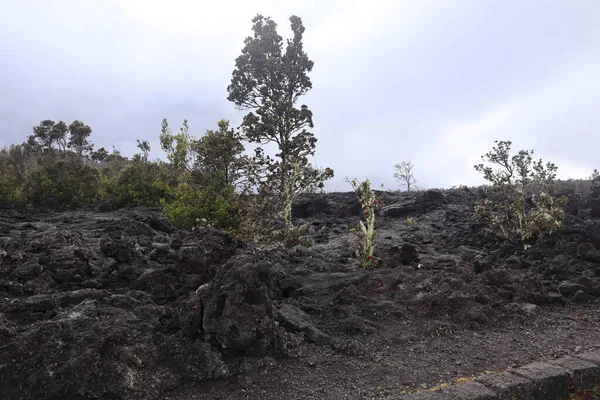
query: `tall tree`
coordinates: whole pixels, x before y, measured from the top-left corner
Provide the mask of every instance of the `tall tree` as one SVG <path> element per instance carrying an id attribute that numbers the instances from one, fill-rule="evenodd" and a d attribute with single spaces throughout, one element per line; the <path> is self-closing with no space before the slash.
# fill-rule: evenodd
<path id="1" fill-rule="evenodd" d="M 283 51 L 283 39 L 277 32 L 275 22 L 258 14 L 252 21 L 254 35 L 245 39 L 245 45 L 240 56 L 236 60 L 236 64 L 228 90 L 228 100 L 234 103 L 240 110 L 252 110 L 244 117 L 242 125 L 245 138 L 250 142 L 259 144 L 254 159 L 269 172 L 262 182 L 264 188 L 273 189 L 283 205 L 284 230 L 289 231 L 292 227 L 291 217 L 292 203 L 296 195 L 315 186 L 322 187 L 324 180 L 333 177 L 333 170 L 327 168 L 322 171 L 312 168 L 307 158 L 314 155 L 317 139 L 307 128 L 313 128 L 312 113 L 305 104 L 297 107 L 297 101 L 313 87 L 308 74 L 312 69 L 314 64 L 303 50 L 302 40 L 305 29 L 300 18 L 292 15 L 290 19 L 293 38 L 287 40 L 287 47 Z M 268 157 L 260 146 L 273 142 L 279 150 L 274 159 Z"/>

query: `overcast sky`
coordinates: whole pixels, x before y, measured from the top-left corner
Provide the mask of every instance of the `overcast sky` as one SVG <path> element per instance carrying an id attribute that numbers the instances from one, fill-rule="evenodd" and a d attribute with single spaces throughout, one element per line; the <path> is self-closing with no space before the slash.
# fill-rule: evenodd
<path id="1" fill-rule="evenodd" d="M 600 1 L 596 0 L 370 0 L 220 1 L 86 0 L 16 0 L 4 2 L 0 19 L 0 146 L 23 142 L 40 120 L 82 120 L 93 128 L 92 139 L 96 147 L 119 148 L 127 155 L 134 154 L 137 137 L 152 142 L 151 158 L 162 157 L 158 139 L 162 117 L 166 117 L 175 131 L 186 117 L 195 136 L 215 127 L 217 119 L 226 118 L 236 127 L 243 117 L 226 98 L 235 58 L 240 54 L 245 36 L 251 35 L 251 20 L 258 12 L 275 20 L 284 39 L 290 36 L 289 15 L 300 15 L 305 25 L 305 50 L 316 65 L 311 76 L 314 88 L 303 100 L 313 112 L 318 143 L 314 164 L 335 169 L 335 177 L 326 184 L 328 190 L 351 190 L 343 178 L 370 178 L 375 187 L 399 188 L 393 177 L 395 163 L 412 160 L 419 186 L 426 188 L 483 183 L 473 166 L 496 140 L 513 140 L 513 149 L 535 149 L 536 155 L 558 164 L 560 177 L 583 178 L 600 165 Z"/>

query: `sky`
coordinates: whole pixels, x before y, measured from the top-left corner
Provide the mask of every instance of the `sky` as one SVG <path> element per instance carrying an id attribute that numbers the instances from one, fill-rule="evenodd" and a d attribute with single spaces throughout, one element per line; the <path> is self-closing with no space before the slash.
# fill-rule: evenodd
<path id="1" fill-rule="evenodd" d="M 492 148 L 494 140 L 512 140 L 514 151 L 534 149 L 536 157 L 558 164 L 560 178 L 584 178 L 600 165 L 600 0 L 389 0 L 202 1 L 108 0 L 19 0 L 4 3 L 0 20 L 0 146 L 23 142 L 41 120 L 81 120 L 92 127 L 94 145 L 111 150 L 113 145 L 127 155 L 136 153 L 136 139 L 151 141 L 151 158 L 165 158 L 158 141 L 162 117 L 166 117 L 174 131 L 188 118 L 192 135 L 200 136 L 223 117 L 237 127 L 245 114 L 227 100 L 227 87 L 245 37 L 251 35 L 252 18 L 258 13 L 274 19 L 283 38 L 290 38 L 289 16 L 301 16 L 305 27 L 304 49 L 315 64 L 311 76 L 314 89 L 300 100 L 313 111 L 317 146 L 313 165 L 333 168 L 336 176 L 325 184 L 326 191 L 350 191 L 345 178 L 370 179 L 374 188 L 401 189 L 394 179 L 394 164 L 411 160 L 419 188 L 445 188 L 460 184 L 477 185 L 485 182 L 473 167 Z"/>

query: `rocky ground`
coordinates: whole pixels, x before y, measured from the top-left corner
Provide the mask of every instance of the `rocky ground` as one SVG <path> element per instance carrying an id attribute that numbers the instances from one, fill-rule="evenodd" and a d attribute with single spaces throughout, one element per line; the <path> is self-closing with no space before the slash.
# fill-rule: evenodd
<path id="1" fill-rule="evenodd" d="M 304 196 L 294 207 L 295 224 L 310 226 L 314 247 L 288 251 L 259 249 L 227 233 L 215 230 L 177 231 L 155 209 L 65 212 L 35 212 L 16 208 L 0 210 L 0 399 L 349 399 L 395 398 L 406 392 L 490 370 L 502 369 L 600 347 L 600 200 L 595 193 L 569 193 L 565 228 L 546 242 L 525 250 L 504 245 L 475 222 L 472 207 L 478 193 L 467 190 L 421 192 L 415 195 L 385 194 L 387 205 L 378 216 L 376 244 L 382 265 L 373 271 L 363 271 L 353 259 L 353 236 L 348 230 L 357 223 L 360 208 L 352 192 Z"/>

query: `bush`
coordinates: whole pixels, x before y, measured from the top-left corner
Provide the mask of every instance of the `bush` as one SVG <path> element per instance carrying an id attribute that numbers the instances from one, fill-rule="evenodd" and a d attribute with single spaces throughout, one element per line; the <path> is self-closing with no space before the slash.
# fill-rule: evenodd
<path id="1" fill-rule="evenodd" d="M 172 223 L 182 229 L 190 229 L 199 225 L 218 228 L 222 228 L 229 231 L 235 231 L 239 228 L 241 220 L 237 198 L 233 187 L 223 189 L 218 191 L 212 188 L 201 188 L 190 181 L 189 175 L 186 175 L 175 191 L 174 199 L 170 201 L 162 201 L 163 212 Z"/>
<path id="2" fill-rule="evenodd" d="M 239 196 L 240 212 L 242 216 L 242 220 L 239 231 L 241 236 L 262 246 L 272 246 L 289 249 L 298 246 L 311 247 L 312 243 L 308 237 L 309 231 L 309 226 L 296 227 L 294 226 L 286 226 L 283 219 L 276 216 L 282 215 L 281 204 L 278 200 L 278 196 L 272 192 L 268 191 L 261 191 L 257 194 L 249 193 L 244 193 Z"/>
<path id="3" fill-rule="evenodd" d="M 8 202 L 17 200 L 18 196 L 18 181 L 12 165 L 0 165 L 0 204 L 6 203 Z"/>
<path id="4" fill-rule="evenodd" d="M 69 208 L 83 207 L 94 203 L 98 200 L 100 193 L 100 174 L 97 169 L 84 164 L 82 159 L 65 154 L 60 156 L 56 155 L 48 156 L 29 166 L 25 174 L 23 189 L 23 197 L 29 204 L 42 205 L 54 200 L 58 205 Z"/>
<path id="5" fill-rule="evenodd" d="M 141 160 L 137 160 L 126 166 L 115 176 L 104 174 L 102 179 L 103 189 L 103 197 L 107 200 L 113 201 L 118 205 L 124 207 L 134 207 L 139 206 L 158 207 L 164 201 L 172 198 L 171 190 L 167 184 L 168 178 L 168 173 L 165 168 L 154 163 L 145 162 Z"/>
<path id="6" fill-rule="evenodd" d="M 521 151 L 512 158 L 509 156 L 511 141 L 494 141 L 498 144 L 492 151 L 482 156 L 483 160 L 503 167 L 499 171 L 495 171 L 490 167 L 486 167 L 482 164 L 476 165 L 475 169 L 483 174 L 485 179 L 490 182 L 492 186 L 486 188 L 486 198 L 478 202 L 475 207 L 476 217 L 486 224 L 496 235 L 513 243 L 520 244 L 526 248 L 530 246 L 530 242 L 552 234 L 562 226 L 562 220 L 563 212 L 561 207 L 566 199 L 555 197 L 552 193 L 557 167 L 552 163 L 543 164 L 541 159 L 533 162 L 533 151 Z"/>

